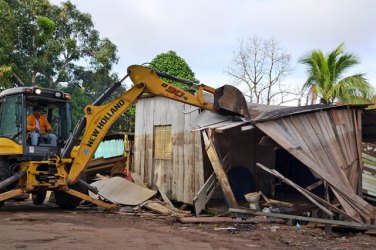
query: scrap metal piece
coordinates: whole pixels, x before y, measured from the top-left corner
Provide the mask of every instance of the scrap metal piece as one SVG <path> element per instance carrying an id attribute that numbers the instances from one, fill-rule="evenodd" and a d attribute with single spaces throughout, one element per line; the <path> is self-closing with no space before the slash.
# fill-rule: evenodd
<path id="1" fill-rule="evenodd" d="M 140 186 L 123 178 L 119 177 L 114 177 L 107 179 L 98 181 L 90 184 L 95 187 L 96 187 L 100 194 L 108 199 L 112 201 L 120 204 L 134 206 L 138 205 L 154 196 L 157 192 Z M 93 197 L 97 197 L 90 192 L 89 193 Z"/>

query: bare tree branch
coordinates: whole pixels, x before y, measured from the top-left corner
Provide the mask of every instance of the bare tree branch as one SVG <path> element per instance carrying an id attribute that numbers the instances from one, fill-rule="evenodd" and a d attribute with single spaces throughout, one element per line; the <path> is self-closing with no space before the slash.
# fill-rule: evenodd
<path id="1" fill-rule="evenodd" d="M 256 103 L 273 104 L 277 103 L 281 104 L 293 100 L 301 100 L 302 95 L 300 90 L 292 90 L 290 86 L 282 85 L 283 80 L 289 75 L 292 70 L 290 63 L 291 55 L 283 49 L 279 47 L 279 42 L 273 39 L 267 40 L 260 39 L 255 36 L 246 40 L 241 40 L 239 50 L 234 53 L 233 66 L 226 70 L 226 73 L 234 79 L 234 83 L 238 85 L 240 84 L 245 85 L 249 92 L 246 96 L 250 102 Z"/>

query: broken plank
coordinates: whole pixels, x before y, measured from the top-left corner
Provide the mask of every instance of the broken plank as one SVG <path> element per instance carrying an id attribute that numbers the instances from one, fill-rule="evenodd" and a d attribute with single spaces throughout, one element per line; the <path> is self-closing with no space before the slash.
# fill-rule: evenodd
<path id="1" fill-rule="evenodd" d="M 250 218 L 239 220 L 240 219 L 235 219 L 228 217 L 181 217 L 183 218 L 179 218 L 179 222 L 184 223 L 182 224 L 207 223 L 235 223 L 239 224 L 250 223 L 261 223 L 278 222 L 282 222 L 280 223 L 286 222 L 282 219 L 276 218 Z"/>
<path id="2" fill-rule="evenodd" d="M 288 184 L 293 187 L 299 192 L 312 202 L 314 204 L 317 206 L 323 211 L 330 216 L 334 216 L 334 214 L 329 210 L 319 203 L 305 192 L 309 192 L 307 191 L 302 188 L 280 174 L 276 171 L 274 169 L 274 171 L 270 169 L 259 163 L 256 163 L 256 167 L 257 166 L 267 172 L 279 178 L 284 182 L 287 184 Z"/>
<path id="3" fill-rule="evenodd" d="M 212 165 L 214 172 L 215 173 L 222 190 L 226 200 L 228 203 L 230 207 L 234 208 L 238 207 L 238 205 L 234 195 L 232 191 L 223 167 L 216 151 L 209 139 L 207 133 L 204 131 L 202 131 L 203 139 L 204 137 L 205 149 L 206 151 L 209 159 Z"/>
<path id="4" fill-rule="evenodd" d="M 376 229 L 376 225 L 372 225 L 353 222 L 335 220 L 331 220 L 318 218 L 309 217 L 293 215 L 283 214 L 270 213 L 260 212 L 256 212 L 251 210 L 230 208 L 229 211 L 236 214 L 236 213 L 243 214 L 248 214 L 254 216 L 264 216 L 277 218 L 288 219 L 292 219 L 310 222 L 342 226 L 352 228 L 363 229 L 368 230 L 372 229 Z"/>
<path id="5" fill-rule="evenodd" d="M 142 177 L 137 173 L 131 173 L 131 176 L 135 184 L 136 184 L 142 187 L 147 188 L 147 187 L 143 181 Z"/>
<path id="6" fill-rule="evenodd" d="M 156 202 L 149 202 L 143 206 L 155 212 L 165 215 L 171 215 L 176 213 L 172 210 Z"/>
<path id="7" fill-rule="evenodd" d="M 171 201 L 170 200 L 164 192 L 158 187 L 156 188 L 158 188 L 158 192 L 159 192 L 164 202 L 171 208 L 175 208 Z"/>
<path id="8" fill-rule="evenodd" d="M 199 215 L 205 208 L 208 201 L 209 201 L 218 185 L 218 182 L 216 178 L 214 172 L 207 180 L 205 183 L 198 192 L 194 198 L 193 201 L 195 207 L 195 211 L 196 215 Z"/>
<path id="9" fill-rule="evenodd" d="M 306 190 L 310 191 L 318 187 L 322 184 L 323 184 L 323 181 L 321 180 L 318 181 L 310 185 L 305 188 Z"/>
<path id="10" fill-rule="evenodd" d="M 269 169 L 269 171 L 265 170 L 267 169 L 264 165 L 265 169 L 264 170 L 274 175 L 279 178 L 285 178 L 281 180 L 292 186 L 310 200 L 312 200 L 307 197 L 310 197 L 316 201 L 321 205 L 325 205 L 326 206 L 333 211 L 337 212 L 347 218 L 356 222 L 361 222 L 360 217 L 359 219 L 352 216 L 351 216 L 330 203 L 326 201 L 314 194 L 306 190 L 298 185 L 294 183 L 290 180 L 286 178 L 278 172 L 279 171 Z M 313 203 L 317 205 L 318 204 L 313 202 Z M 259 164 L 258 162 L 256 165 Z"/>
<path id="11" fill-rule="evenodd" d="M 373 236 L 376 236 L 376 229 L 370 229 L 372 230 L 367 230 L 365 233 L 365 234 Z"/>
<path id="12" fill-rule="evenodd" d="M 268 199 L 265 204 L 270 206 L 277 207 L 279 206 L 284 207 L 282 206 L 286 207 L 290 207 L 290 208 L 294 206 L 292 203 L 286 202 L 281 201 L 272 199 Z"/>

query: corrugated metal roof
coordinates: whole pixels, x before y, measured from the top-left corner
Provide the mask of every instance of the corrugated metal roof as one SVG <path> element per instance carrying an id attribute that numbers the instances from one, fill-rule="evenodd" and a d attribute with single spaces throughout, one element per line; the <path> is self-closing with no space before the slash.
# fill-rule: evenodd
<path id="1" fill-rule="evenodd" d="M 236 118 L 229 116 L 224 116 L 207 110 L 203 110 L 205 111 L 201 112 L 197 119 L 192 122 L 191 125 L 194 129 L 195 130 L 202 130 L 208 128 L 215 129 L 221 131 L 235 127 L 243 125 L 248 125 L 251 123 L 250 122 L 241 118 Z"/>
<path id="2" fill-rule="evenodd" d="M 321 104 L 302 106 L 291 107 L 281 106 L 276 106 L 257 104 L 248 104 L 249 111 L 251 116 L 251 121 L 256 123 L 261 122 L 272 120 L 280 118 L 287 116 L 305 113 L 321 110 L 333 109 L 356 108 L 364 108 L 369 105 L 325 105 Z"/>
<path id="3" fill-rule="evenodd" d="M 205 110 L 201 112 L 197 119 L 191 124 L 194 130 L 200 130 L 208 128 L 215 129 L 221 131 L 231 128 L 244 125 L 254 125 L 257 123 L 273 120 L 287 116 L 288 116 L 306 113 L 322 110 L 335 109 L 360 108 L 362 109 L 368 106 L 366 105 L 325 105 L 321 104 L 302 106 L 291 107 L 283 106 L 275 106 L 271 105 L 259 104 L 247 103 L 251 118 L 249 119 L 244 118 L 220 115 L 220 114 Z"/>

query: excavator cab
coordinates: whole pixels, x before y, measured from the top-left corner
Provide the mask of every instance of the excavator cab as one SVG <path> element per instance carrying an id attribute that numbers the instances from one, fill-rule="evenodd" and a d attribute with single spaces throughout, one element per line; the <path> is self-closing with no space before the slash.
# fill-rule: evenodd
<path id="1" fill-rule="evenodd" d="M 0 161 L 5 162 L 9 165 L 13 162 L 18 162 L 28 160 L 42 160 L 47 159 L 49 155 L 57 154 L 71 133 L 71 110 L 70 95 L 61 91 L 54 90 L 35 87 L 18 87 L 5 90 L 0 93 Z M 27 117 L 32 114 L 35 107 L 41 108 L 42 113 L 48 120 L 52 128 L 52 133 L 57 136 L 57 141 L 56 145 L 52 145 L 49 141 L 41 137 L 38 141 L 36 145 L 32 145 L 29 133 L 27 130 Z"/>

